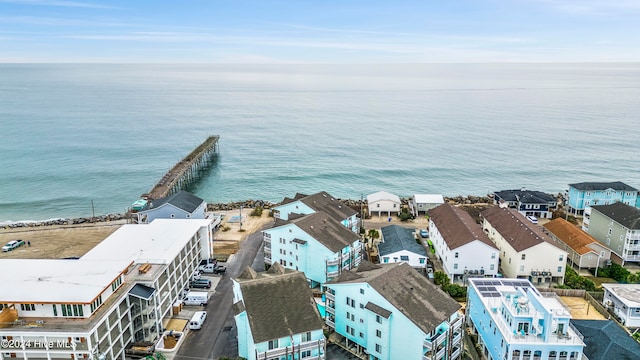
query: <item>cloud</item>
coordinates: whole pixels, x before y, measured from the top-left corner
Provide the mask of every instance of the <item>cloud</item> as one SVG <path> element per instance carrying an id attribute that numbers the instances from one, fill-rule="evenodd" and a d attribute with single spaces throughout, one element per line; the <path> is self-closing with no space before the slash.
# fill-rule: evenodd
<path id="1" fill-rule="evenodd" d="M 574 15 L 591 15 L 606 16 L 623 14 L 627 14 L 630 12 L 636 12 L 640 11 L 640 1 L 634 0 L 534 0 L 544 4 L 558 11 Z"/>
<path id="2" fill-rule="evenodd" d="M 52 0 L 0 0 L 0 2 L 5 3 L 9 3 L 22 5 L 37 6 L 65 7 L 89 8 L 100 9 L 116 9 L 117 7 L 106 5 L 90 3 L 72 1 Z"/>

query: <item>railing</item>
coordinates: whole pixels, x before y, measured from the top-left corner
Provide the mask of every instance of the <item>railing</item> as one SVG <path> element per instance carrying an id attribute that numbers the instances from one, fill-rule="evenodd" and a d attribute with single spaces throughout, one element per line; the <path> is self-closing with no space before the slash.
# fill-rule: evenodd
<path id="1" fill-rule="evenodd" d="M 436 355 L 436 359 L 440 359 L 445 356 L 446 351 L 446 347 L 444 347 L 439 351 L 438 351 Z"/>
<path id="2" fill-rule="evenodd" d="M 461 354 L 461 348 L 459 347 L 456 348 L 455 347 L 450 357 L 451 359 L 455 359 L 457 357 Z"/>
<path id="3" fill-rule="evenodd" d="M 265 254 L 264 262 L 267 264 L 270 264 L 268 265 L 272 264 L 272 260 L 270 256 L 268 256 Z"/>
<path id="4" fill-rule="evenodd" d="M 433 348 L 433 344 L 432 341 L 431 341 L 427 339 L 426 338 L 423 342 L 423 347 L 429 350 L 431 350 Z"/>
<path id="5" fill-rule="evenodd" d="M 640 260 L 640 255 L 628 255 L 624 257 L 625 262 L 626 261 L 633 261 Z"/>
<path id="6" fill-rule="evenodd" d="M 439 346 L 445 342 L 447 338 L 447 333 L 445 332 L 441 334 L 436 338 L 436 346 Z"/>
<path id="7" fill-rule="evenodd" d="M 347 253 L 342 253 L 341 256 L 343 260 L 345 259 L 349 259 L 351 255 L 348 251 Z"/>
<path id="8" fill-rule="evenodd" d="M 327 277 L 330 278 L 337 277 L 339 275 L 339 271 L 335 270 L 337 271 L 328 271 L 327 273 Z"/>
<path id="9" fill-rule="evenodd" d="M 333 300 L 335 300 L 335 295 L 329 291 L 326 291 L 325 294 L 326 299 Z"/>
<path id="10" fill-rule="evenodd" d="M 326 260 L 327 267 L 328 266 L 332 266 L 339 265 L 340 263 L 340 259 L 333 259 L 329 260 Z"/>
<path id="11" fill-rule="evenodd" d="M 335 315 L 335 309 L 330 307 L 326 307 L 325 309 L 327 313 L 329 313 Z"/>
<path id="12" fill-rule="evenodd" d="M 269 350 L 264 352 L 257 353 L 256 359 L 260 360 L 267 359 L 278 358 L 285 355 L 295 354 L 298 351 L 304 351 L 316 349 L 320 352 L 320 349 L 324 348 L 325 339 L 319 339 L 298 344 L 294 344 L 291 346 Z"/>
<path id="13" fill-rule="evenodd" d="M 264 235 L 263 240 L 265 243 L 269 243 L 270 245 L 271 241 L 271 238 L 266 236 L 265 237 Z"/>
<path id="14" fill-rule="evenodd" d="M 332 319 L 331 321 L 328 317 L 325 319 L 325 323 L 329 326 L 335 329 L 335 323 Z"/>
<path id="15" fill-rule="evenodd" d="M 460 329 L 462 325 L 463 319 L 462 317 L 459 317 L 451 323 L 451 327 L 452 327 L 454 331 Z"/>
<path id="16" fill-rule="evenodd" d="M 462 333 L 460 332 L 459 331 L 456 335 L 455 333 L 452 341 L 452 344 L 456 344 L 459 343 L 462 337 Z"/>

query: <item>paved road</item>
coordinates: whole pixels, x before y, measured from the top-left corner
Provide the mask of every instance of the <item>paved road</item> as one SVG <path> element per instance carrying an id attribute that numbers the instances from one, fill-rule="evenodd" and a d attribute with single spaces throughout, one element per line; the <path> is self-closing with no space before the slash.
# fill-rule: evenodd
<path id="1" fill-rule="evenodd" d="M 227 271 L 218 284 L 215 292 L 205 310 L 208 312 L 208 317 L 200 331 L 190 331 L 177 353 L 173 358 L 177 360 L 216 359 L 224 356 L 231 357 L 237 357 L 237 334 L 232 309 L 232 285 L 231 278 L 237 277 L 244 268 L 253 264 L 262 243 L 262 233 L 258 231 L 242 242 L 239 250 L 227 264 Z"/>

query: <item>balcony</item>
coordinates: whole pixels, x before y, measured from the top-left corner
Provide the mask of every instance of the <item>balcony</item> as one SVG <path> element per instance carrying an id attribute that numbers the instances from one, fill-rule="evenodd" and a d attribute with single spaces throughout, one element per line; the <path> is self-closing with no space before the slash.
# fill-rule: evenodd
<path id="1" fill-rule="evenodd" d="M 459 344 L 462 338 L 462 332 L 461 332 L 454 333 L 454 334 L 452 342 L 453 345 Z"/>
<path id="2" fill-rule="evenodd" d="M 340 272 L 337 270 L 333 271 L 328 271 L 327 274 L 327 278 L 334 278 L 338 276 Z"/>
<path id="3" fill-rule="evenodd" d="M 452 352 L 452 353 L 450 357 L 452 359 L 456 359 L 459 355 L 460 357 L 461 352 L 461 348 L 459 347 L 455 347 Z"/>
<path id="4" fill-rule="evenodd" d="M 432 341 L 425 339 L 423 342 L 423 348 L 428 349 L 426 350 L 431 350 L 433 348 L 433 344 Z"/>
<path id="5" fill-rule="evenodd" d="M 265 264 L 271 265 L 272 264 L 272 260 L 270 255 L 267 255 L 265 252 L 265 256 L 264 260 Z"/>
<path id="6" fill-rule="evenodd" d="M 436 355 L 436 359 L 441 359 L 445 356 L 446 352 L 446 347 L 443 347 L 442 349 L 438 351 Z"/>
<path id="7" fill-rule="evenodd" d="M 326 265 L 329 266 L 335 266 L 340 264 L 340 259 L 332 259 L 330 260 L 326 260 Z"/>
<path id="8" fill-rule="evenodd" d="M 325 323 L 330 327 L 335 329 L 335 322 L 331 319 L 327 317 L 325 320 Z"/>
<path id="9" fill-rule="evenodd" d="M 269 235 L 269 237 L 265 235 L 263 238 L 263 243 L 264 241 L 265 245 L 267 244 L 271 244 L 271 239 Z"/>
<path id="10" fill-rule="evenodd" d="M 451 324 L 453 331 L 459 330 L 462 326 L 463 321 L 463 317 L 461 316 L 458 317 L 458 318 L 454 320 Z"/>
<path id="11" fill-rule="evenodd" d="M 640 255 L 626 255 L 628 256 L 624 256 L 624 260 L 627 261 L 640 261 Z"/>
<path id="12" fill-rule="evenodd" d="M 330 291 L 326 291 L 325 294 L 326 299 L 330 300 L 335 301 L 335 295 Z"/>
<path id="13" fill-rule="evenodd" d="M 335 309 L 331 307 L 327 306 L 325 309 L 328 314 L 332 314 L 335 315 Z"/>
<path id="14" fill-rule="evenodd" d="M 640 244 L 628 244 L 628 242 L 625 246 L 625 249 L 630 250 L 640 250 Z"/>
<path id="15" fill-rule="evenodd" d="M 324 347 L 325 339 L 320 339 L 318 340 L 310 341 L 299 344 L 294 344 L 290 346 L 279 348 L 274 349 L 259 353 L 257 353 L 256 359 L 263 360 L 277 358 L 294 354 L 300 351 L 314 350 L 317 349 L 319 353 Z M 324 358 L 324 355 L 319 356 L 314 358 Z"/>

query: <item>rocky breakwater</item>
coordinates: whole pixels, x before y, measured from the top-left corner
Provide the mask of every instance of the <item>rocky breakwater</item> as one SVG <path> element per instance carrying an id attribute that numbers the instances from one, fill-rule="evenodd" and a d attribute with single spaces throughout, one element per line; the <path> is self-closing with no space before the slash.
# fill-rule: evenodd
<path id="1" fill-rule="evenodd" d="M 96 223 L 102 223 L 127 219 L 127 214 L 109 214 L 93 217 L 67 218 L 52 219 L 40 221 L 25 221 L 12 223 L 3 225 L 4 230 L 5 229 L 28 228 L 33 227 L 51 226 L 74 225 Z"/>

